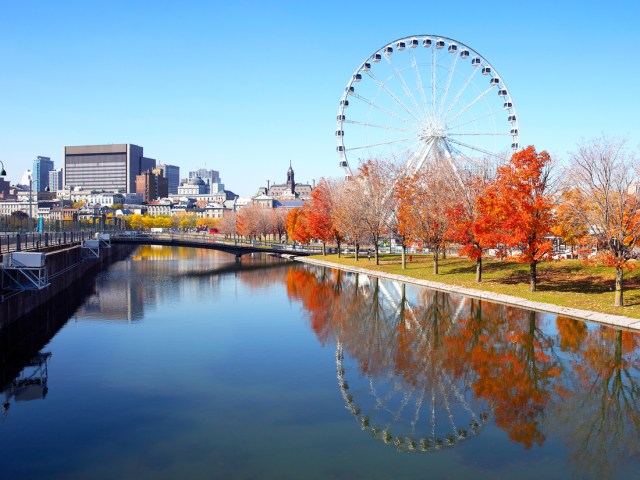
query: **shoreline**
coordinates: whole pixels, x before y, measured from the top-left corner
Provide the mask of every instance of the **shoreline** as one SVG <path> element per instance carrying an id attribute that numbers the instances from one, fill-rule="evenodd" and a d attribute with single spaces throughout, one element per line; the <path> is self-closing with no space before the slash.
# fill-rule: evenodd
<path id="1" fill-rule="evenodd" d="M 406 276 L 370 270 L 364 268 L 347 266 L 314 258 L 291 255 L 286 257 L 293 261 L 339 269 L 345 271 L 383 278 L 421 286 L 436 290 L 463 295 L 469 297 L 540 312 L 564 316 L 580 320 L 593 322 L 637 332 L 640 332 L 640 319 L 633 318 L 622 315 L 616 315 L 560 306 L 552 304 L 528 300 L 513 296 L 464 287 L 460 287 L 434 281 L 417 279 Z"/>

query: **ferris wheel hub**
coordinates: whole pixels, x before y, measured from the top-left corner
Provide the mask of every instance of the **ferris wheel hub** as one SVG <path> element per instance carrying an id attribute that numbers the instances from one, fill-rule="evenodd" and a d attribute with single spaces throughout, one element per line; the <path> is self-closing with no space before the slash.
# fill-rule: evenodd
<path id="1" fill-rule="evenodd" d="M 436 138 L 446 138 L 446 127 L 442 124 L 438 122 L 432 122 L 422 128 L 420 135 L 421 140 L 430 140 Z"/>

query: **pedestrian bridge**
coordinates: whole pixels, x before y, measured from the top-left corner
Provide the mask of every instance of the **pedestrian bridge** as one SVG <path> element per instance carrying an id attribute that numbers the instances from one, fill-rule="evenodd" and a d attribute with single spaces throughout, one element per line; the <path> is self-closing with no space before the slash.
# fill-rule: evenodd
<path id="1" fill-rule="evenodd" d="M 110 235 L 111 244 L 148 245 L 171 246 L 211 249 L 220 251 L 234 255 L 239 262 L 243 255 L 253 253 L 266 253 L 280 255 L 306 256 L 321 253 L 321 246 L 308 246 L 252 241 L 228 240 L 206 233 L 151 233 L 123 232 Z"/>

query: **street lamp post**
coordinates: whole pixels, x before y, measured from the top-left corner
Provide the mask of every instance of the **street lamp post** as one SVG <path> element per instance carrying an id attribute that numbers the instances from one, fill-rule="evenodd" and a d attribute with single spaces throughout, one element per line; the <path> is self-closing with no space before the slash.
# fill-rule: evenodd
<path id="1" fill-rule="evenodd" d="M 29 232 L 30 231 L 32 230 L 31 224 L 32 225 L 33 214 L 32 213 L 32 188 L 33 180 L 32 175 L 28 175 L 29 183 L 29 216 L 27 228 Z"/>

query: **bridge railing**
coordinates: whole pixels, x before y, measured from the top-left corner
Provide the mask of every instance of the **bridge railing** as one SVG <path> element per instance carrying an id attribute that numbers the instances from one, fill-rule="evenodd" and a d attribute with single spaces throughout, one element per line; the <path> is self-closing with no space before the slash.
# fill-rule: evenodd
<path id="1" fill-rule="evenodd" d="M 125 238 L 142 243 L 146 243 L 150 239 L 179 241 L 184 243 L 226 245 L 240 247 L 252 247 L 258 249 L 263 249 L 269 251 L 276 251 L 284 253 L 322 253 L 322 245 L 306 245 L 277 242 L 268 242 L 257 240 L 252 240 L 241 238 L 229 239 L 222 236 L 205 233 L 171 232 L 154 233 L 142 232 L 122 232 L 113 235 L 113 238 Z"/>
<path id="2" fill-rule="evenodd" d="M 70 246 L 79 244 L 86 239 L 93 238 L 95 232 L 87 230 L 73 230 L 75 231 L 52 232 L 36 232 L 16 233 L 0 234 L 0 254 L 18 251 L 31 251 L 40 250 L 53 247 Z"/>

